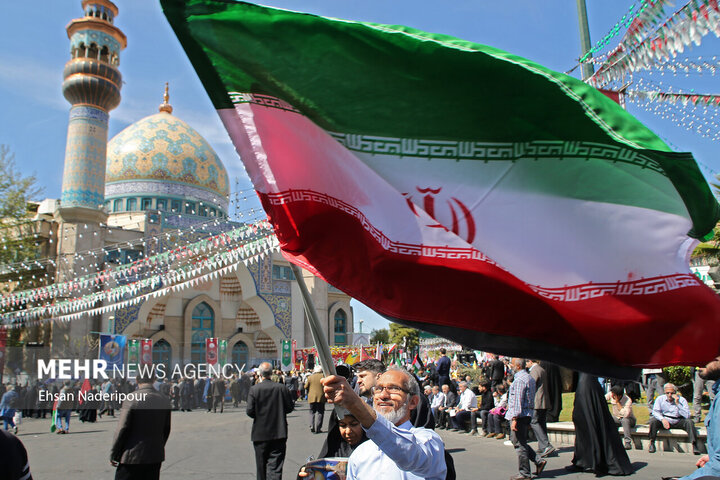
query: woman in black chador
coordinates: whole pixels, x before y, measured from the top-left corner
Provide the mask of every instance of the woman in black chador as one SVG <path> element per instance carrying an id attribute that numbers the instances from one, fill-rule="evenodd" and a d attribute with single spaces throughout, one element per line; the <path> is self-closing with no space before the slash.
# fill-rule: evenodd
<path id="1" fill-rule="evenodd" d="M 575 429 L 575 451 L 570 470 L 594 472 L 597 476 L 606 475 L 629 475 L 633 473 L 633 468 L 621 442 L 621 438 L 610 414 L 608 406 L 597 378 L 588 374 L 580 373 L 577 385 L 572 418 Z"/>

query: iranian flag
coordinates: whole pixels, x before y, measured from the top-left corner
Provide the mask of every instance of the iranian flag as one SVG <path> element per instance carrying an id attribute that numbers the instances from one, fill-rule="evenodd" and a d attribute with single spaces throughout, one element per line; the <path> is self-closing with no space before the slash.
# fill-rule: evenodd
<path id="1" fill-rule="evenodd" d="M 688 259 L 698 240 L 710 234 L 719 216 L 718 205 L 690 153 L 677 153 L 609 98 L 580 81 L 499 49 L 410 28 L 335 19 L 232 1 L 210 0 L 162 0 L 164 11 L 233 140 L 278 237 L 284 257 L 318 275 L 389 319 L 449 338 L 476 349 L 551 360 L 586 371 L 616 376 L 629 375 L 642 366 L 703 364 L 720 352 L 720 299 L 689 272 Z"/>

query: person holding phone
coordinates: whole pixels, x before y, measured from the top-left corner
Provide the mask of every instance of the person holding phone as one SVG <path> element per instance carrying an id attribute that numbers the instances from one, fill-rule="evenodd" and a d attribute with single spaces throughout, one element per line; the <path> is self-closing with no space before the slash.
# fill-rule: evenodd
<path id="1" fill-rule="evenodd" d="M 656 452 L 655 441 L 659 430 L 668 430 L 672 428 L 682 429 L 686 431 L 692 444 L 693 452 L 696 456 L 701 454 L 697 444 L 698 433 L 690 417 L 690 411 L 688 403 L 682 396 L 678 394 L 676 386 L 670 382 L 664 385 L 664 395 L 658 397 L 653 404 L 652 415 L 649 426 L 649 453 Z"/>

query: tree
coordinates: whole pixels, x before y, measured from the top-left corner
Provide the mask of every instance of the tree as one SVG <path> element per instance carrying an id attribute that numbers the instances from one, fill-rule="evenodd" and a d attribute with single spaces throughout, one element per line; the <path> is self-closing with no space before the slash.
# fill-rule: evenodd
<path id="1" fill-rule="evenodd" d="M 406 349 L 411 351 L 419 346 L 419 331 L 413 328 L 404 326 L 396 323 L 390 323 L 390 342 L 395 343 L 402 347 L 404 344 Z"/>
<path id="2" fill-rule="evenodd" d="M 379 343 L 386 344 L 390 343 L 390 335 L 388 329 L 379 329 L 371 331 L 370 343 L 373 344 Z"/>
<path id="3" fill-rule="evenodd" d="M 36 250 L 35 225 L 28 211 L 28 202 L 42 193 L 42 189 L 37 186 L 37 178 L 33 175 L 25 177 L 16 170 L 14 155 L 7 145 L 0 145 L 0 265 L 5 266 L 35 258 Z M 24 283 L 32 283 L 19 281 L 15 286 L 25 287 Z M 21 280 L 18 273 L 13 280 L 17 281 Z M 3 267 L 3 274 L 14 273 L 10 269 L 7 273 Z"/>
<path id="4" fill-rule="evenodd" d="M 699 244 L 694 251 L 692 255 L 694 257 L 707 257 L 708 263 L 712 266 L 717 266 L 720 259 L 720 224 L 715 227 L 713 234 L 713 238 Z M 716 197 L 720 197 L 720 174 L 716 174 L 715 178 L 718 182 L 711 182 L 710 185 L 712 186 L 713 192 Z"/>
<path id="5" fill-rule="evenodd" d="M 8 146 L 0 144 L 0 292 L 4 293 L 33 287 L 39 285 L 39 279 L 27 272 L 29 268 L 23 268 L 22 262 L 36 258 L 38 242 L 35 233 L 35 225 L 28 209 L 28 202 L 43 192 L 36 184 L 37 178 L 33 175 L 25 177 L 17 171 L 13 154 Z M 22 347 L 21 337 L 23 330 L 18 328 L 8 331 L 7 344 L 6 366 L 22 365 L 22 350 L 16 347 Z M 3 372 L 0 372 L 1 381 Z"/>

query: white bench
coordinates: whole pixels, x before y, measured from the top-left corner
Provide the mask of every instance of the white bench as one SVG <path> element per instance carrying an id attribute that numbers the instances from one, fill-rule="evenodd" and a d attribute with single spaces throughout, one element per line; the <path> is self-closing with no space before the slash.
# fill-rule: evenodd
<path id="1" fill-rule="evenodd" d="M 675 452 L 679 453 L 692 454 L 692 446 L 685 431 L 680 429 L 659 430 L 656 440 L 656 446 L 658 453 L 668 453 Z M 575 430 L 572 422 L 556 422 L 547 424 L 548 430 L 548 439 L 553 446 L 574 445 L 575 437 Z M 649 427 L 646 425 L 640 425 L 632 429 L 631 435 L 634 449 L 647 451 L 649 444 Z M 698 446 L 703 453 L 707 451 L 705 445 L 707 435 L 706 428 L 698 428 Z M 618 432 L 622 438 L 622 427 L 618 427 Z"/>

